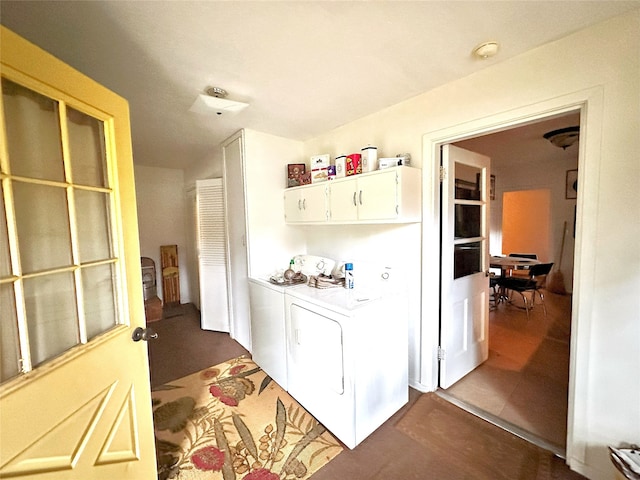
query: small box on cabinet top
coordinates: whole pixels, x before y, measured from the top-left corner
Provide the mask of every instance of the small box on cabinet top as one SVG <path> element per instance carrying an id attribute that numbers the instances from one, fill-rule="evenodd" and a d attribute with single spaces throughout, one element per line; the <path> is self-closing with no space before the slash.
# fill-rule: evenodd
<path id="1" fill-rule="evenodd" d="M 300 185 L 305 185 L 310 184 L 312 183 L 311 176 L 311 172 L 306 172 L 300 176 Z"/>
<path id="2" fill-rule="evenodd" d="M 362 173 L 362 165 L 361 154 L 357 153 L 358 154 L 351 154 L 347 156 L 346 163 L 346 176 L 356 175 Z"/>
<path id="3" fill-rule="evenodd" d="M 305 174 L 306 168 L 306 164 L 287 164 L 287 187 L 292 187 L 301 185 L 301 176 Z"/>
<path id="4" fill-rule="evenodd" d="M 310 160 L 311 164 L 311 182 L 314 183 L 325 181 L 328 179 L 328 169 L 330 161 L 330 157 L 329 154 L 320 155 L 312 156 Z"/>

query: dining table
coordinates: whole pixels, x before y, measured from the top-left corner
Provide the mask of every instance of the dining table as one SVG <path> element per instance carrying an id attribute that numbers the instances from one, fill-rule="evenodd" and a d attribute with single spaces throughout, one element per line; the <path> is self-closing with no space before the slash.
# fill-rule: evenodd
<path id="1" fill-rule="evenodd" d="M 490 256 L 490 268 L 500 268 L 503 275 L 511 271 L 519 268 L 526 267 L 542 263 L 538 260 L 529 258 L 522 257 L 508 256 Z"/>
<path id="2" fill-rule="evenodd" d="M 500 277 L 511 276 L 513 271 L 517 269 L 542 263 L 538 260 L 529 258 L 512 256 L 492 256 L 490 258 L 490 268 L 500 268 L 501 272 Z M 510 301 L 508 296 L 504 288 L 501 285 L 496 292 L 495 290 L 495 304 L 502 303 L 506 303 Z"/>

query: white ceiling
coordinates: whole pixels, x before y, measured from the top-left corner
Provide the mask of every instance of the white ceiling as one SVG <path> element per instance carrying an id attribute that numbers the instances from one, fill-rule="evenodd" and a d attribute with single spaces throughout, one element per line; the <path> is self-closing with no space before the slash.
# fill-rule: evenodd
<path id="1" fill-rule="evenodd" d="M 492 170 L 513 167 L 517 168 L 521 164 L 538 162 L 542 159 L 573 168 L 578 159 L 579 142 L 565 149 L 553 145 L 550 141 L 544 138 L 544 133 L 567 127 L 580 125 L 580 113 L 576 111 L 558 116 L 550 117 L 536 122 L 490 134 L 461 141 L 454 143 L 458 146 L 490 157 Z"/>
<path id="2" fill-rule="evenodd" d="M 183 169 L 211 157 L 216 145 L 242 127 L 300 140 L 309 138 L 556 39 L 603 20 L 640 7 L 640 0 L 618 1 L 339 1 L 250 2 L 246 1 L 0 1 L 1 23 L 126 98 L 130 103 L 135 164 Z M 250 106 L 237 114 L 205 115 L 188 111 L 197 96 L 210 85 L 227 89 L 230 99 L 248 102 Z M 489 40 L 500 41 L 499 55 L 486 61 L 474 58 L 471 53 L 476 44 Z"/>

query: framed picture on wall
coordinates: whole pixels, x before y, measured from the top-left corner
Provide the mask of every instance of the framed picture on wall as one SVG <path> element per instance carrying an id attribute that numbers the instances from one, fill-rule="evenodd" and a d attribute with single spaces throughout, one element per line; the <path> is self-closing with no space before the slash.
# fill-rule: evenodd
<path id="1" fill-rule="evenodd" d="M 565 194 L 566 199 L 577 199 L 578 177 L 578 170 L 576 169 L 574 170 L 568 170 L 566 173 L 566 196 Z"/>
<path id="2" fill-rule="evenodd" d="M 495 200 L 496 196 L 496 176 L 494 175 L 490 175 L 490 200 Z"/>

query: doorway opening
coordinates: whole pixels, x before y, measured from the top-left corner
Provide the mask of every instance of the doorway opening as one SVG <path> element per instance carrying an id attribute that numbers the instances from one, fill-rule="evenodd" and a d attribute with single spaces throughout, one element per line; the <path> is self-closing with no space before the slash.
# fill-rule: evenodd
<path id="1" fill-rule="evenodd" d="M 528 321 L 524 312 L 509 305 L 500 305 L 490 313 L 489 359 L 447 390 L 439 391 L 449 400 L 563 457 L 567 447 L 567 438 L 572 297 L 545 292 L 548 315 L 538 306 Z M 578 145 L 562 150 L 546 144 L 542 134 L 559 126 L 580 125 L 580 112 L 573 111 L 562 115 L 543 118 L 533 123 L 519 126 L 491 134 L 466 139 L 452 144 L 492 157 L 491 175 L 496 179 L 496 199 L 490 203 L 490 250 L 492 255 L 507 255 L 514 252 L 535 252 L 542 261 L 557 263 L 562 255 L 568 291 L 572 290 L 574 239 L 570 232 L 575 226 L 576 199 L 565 193 L 565 172 L 578 169 Z M 560 240 L 566 232 L 565 221 L 569 224 L 569 240 L 561 253 Z M 518 151 L 517 144 L 528 151 Z M 540 147 L 531 147 L 536 140 Z"/>

